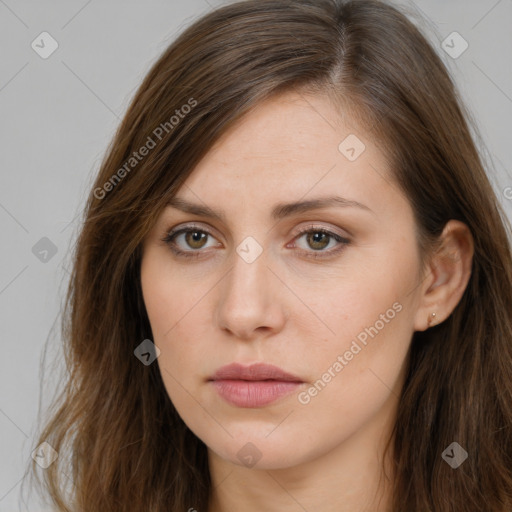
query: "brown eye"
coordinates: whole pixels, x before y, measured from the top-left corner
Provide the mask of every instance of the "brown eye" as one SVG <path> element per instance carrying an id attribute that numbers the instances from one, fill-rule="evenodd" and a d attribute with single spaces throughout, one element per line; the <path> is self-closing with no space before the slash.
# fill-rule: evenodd
<path id="1" fill-rule="evenodd" d="M 317 232 L 311 232 L 307 233 L 306 239 L 309 245 L 312 249 L 319 250 L 323 249 L 328 246 L 331 236 L 324 232 L 319 231 Z"/>
<path id="2" fill-rule="evenodd" d="M 209 249 L 217 248 L 222 245 L 216 239 L 210 232 L 204 229 L 200 229 L 195 226 L 190 226 L 179 229 L 168 231 L 161 241 L 165 242 L 176 256 L 190 258 L 200 258 L 208 256 Z"/>
<path id="3" fill-rule="evenodd" d="M 186 231 L 185 234 L 185 241 L 191 249 L 201 249 L 205 245 L 208 235 L 208 234 L 201 231 Z"/>
<path id="4" fill-rule="evenodd" d="M 299 234 L 295 239 L 295 247 L 300 249 L 299 253 L 305 257 L 314 258 L 327 258 L 334 257 L 348 245 L 351 241 L 343 237 L 336 233 L 323 228 L 317 228 L 313 226 L 300 230 Z"/>

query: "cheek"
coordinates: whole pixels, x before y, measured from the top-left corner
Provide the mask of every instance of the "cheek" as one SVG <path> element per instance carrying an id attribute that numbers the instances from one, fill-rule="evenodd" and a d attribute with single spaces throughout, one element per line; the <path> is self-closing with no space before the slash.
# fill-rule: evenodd
<path id="1" fill-rule="evenodd" d="M 312 314 L 294 315 L 299 330 L 310 331 L 315 328 L 320 336 L 316 338 L 320 349 L 325 346 L 328 339 L 340 341 L 335 348 L 343 348 L 343 343 L 359 336 L 361 343 L 370 338 L 370 333 L 390 333 L 411 314 L 415 287 L 417 287 L 418 263 L 415 249 L 409 244 L 400 246 L 400 251 L 384 245 L 377 251 L 375 246 L 368 248 L 367 254 L 363 254 L 358 260 L 345 265 L 341 269 L 323 277 L 321 281 L 311 280 L 307 283 L 298 278 L 294 284 L 294 291 L 300 296 L 305 298 L 304 302 Z"/>
<path id="2" fill-rule="evenodd" d="M 191 285 L 180 273 L 176 266 L 171 264 L 170 257 L 163 251 L 149 249 L 141 264 L 141 280 L 143 299 L 152 329 L 154 337 L 158 340 L 162 341 L 173 338 L 174 332 L 178 330 L 181 323 L 189 322 L 189 317 L 193 316 L 205 292 L 205 287 Z"/>
<path id="3" fill-rule="evenodd" d="M 348 302 L 335 327 L 337 335 L 329 339 L 324 338 L 318 341 L 315 348 L 307 352 L 307 359 L 311 377 L 310 384 L 297 398 L 301 419 L 313 427 L 320 437 L 348 436 L 359 429 L 368 421 L 388 402 L 391 406 L 398 401 L 411 338 L 410 320 L 403 299 L 395 300 L 400 293 L 389 291 L 359 296 L 369 300 Z M 325 411 L 330 411 L 331 420 L 320 424 L 317 419 L 325 416 Z"/>
<path id="4" fill-rule="evenodd" d="M 174 373 L 174 365 L 180 354 L 173 350 L 173 358 L 170 357 L 170 345 L 169 340 L 177 340 L 175 335 L 179 326 L 178 320 L 185 315 L 183 298 L 176 292 L 177 288 L 176 277 L 156 251 L 149 250 L 144 256 L 141 265 L 141 282 L 143 299 L 153 335 L 153 341 L 160 350 L 160 354 L 157 360 L 160 366 L 162 366 L 172 374 Z M 166 380 L 166 376 L 163 371 L 161 376 Z M 181 346 L 177 342 L 176 347 Z"/>
<path id="5" fill-rule="evenodd" d="M 207 299 L 205 295 L 211 287 L 206 281 L 201 281 L 201 286 L 190 286 L 190 277 L 185 278 L 175 265 L 169 263 L 170 259 L 165 254 L 149 249 L 141 263 L 141 279 L 143 298 L 154 338 L 153 341 L 161 352 L 157 360 L 167 392 L 174 403 L 190 400 L 190 396 L 181 396 L 184 388 L 191 389 L 193 379 L 207 377 L 207 368 L 203 367 L 208 360 L 205 356 L 205 346 L 208 342 L 204 334 L 212 331 L 203 325 L 208 317 L 204 309 Z"/>
<path id="6" fill-rule="evenodd" d="M 410 243 L 398 245 L 399 250 L 390 245 L 387 251 L 380 251 L 381 258 L 369 258 L 346 274 L 332 279 L 328 287 L 324 287 L 321 292 L 314 288 L 309 303 L 315 311 L 319 311 L 323 325 L 311 315 L 301 317 L 297 314 L 297 333 L 304 340 L 304 333 L 309 333 L 307 360 L 310 367 L 312 381 L 318 383 L 312 393 L 322 394 L 328 402 L 354 405 L 360 395 L 367 393 L 366 401 L 385 396 L 397 382 L 407 356 L 413 331 L 414 312 L 412 291 L 417 284 L 418 261 L 415 248 Z M 320 337 L 315 332 L 322 332 Z M 381 397 L 379 391 L 384 393 Z"/>

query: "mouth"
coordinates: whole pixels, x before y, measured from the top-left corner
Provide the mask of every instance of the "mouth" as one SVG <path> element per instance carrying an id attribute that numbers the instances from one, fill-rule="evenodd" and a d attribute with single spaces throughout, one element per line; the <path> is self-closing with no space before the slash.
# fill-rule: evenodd
<path id="1" fill-rule="evenodd" d="M 208 380 L 222 398 L 232 405 L 244 408 L 253 408 L 262 407 L 274 402 L 283 397 L 292 393 L 304 384 L 303 380 L 275 366 L 261 363 L 257 363 L 249 366 L 244 366 L 238 363 L 234 363 L 218 369 Z"/>

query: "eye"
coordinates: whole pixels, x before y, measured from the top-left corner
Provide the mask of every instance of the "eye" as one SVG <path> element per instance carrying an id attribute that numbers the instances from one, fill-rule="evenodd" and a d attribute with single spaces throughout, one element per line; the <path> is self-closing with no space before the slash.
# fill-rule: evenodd
<path id="1" fill-rule="evenodd" d="M 201 256 L 202 250 L 200 249 L 212 247 L 207 245 L 206 246 L 209 237 L 213 238 L 213 235 L 208 231 L 203 228 L 197 228 L 194 226 L 187 226 L 177 230 L 172 230 L 161 240 L 166 243 L 176 255 L 186 257 L 196 258 Z"/>
<path id="2" fill-rule="evenodd" d="M 350 243 L 351 241 L 334 232 L 321 227 L 309 227 L 299 230 L 299 234 L 294 240 L 304 239 L 306 243 L 306 248 L 302 250 L 302 251 L 306 257 L 318 258 L 330 257 L 344 249 L 344 247 Z M 324 249 L 329 248 L 329 250 Z"/>

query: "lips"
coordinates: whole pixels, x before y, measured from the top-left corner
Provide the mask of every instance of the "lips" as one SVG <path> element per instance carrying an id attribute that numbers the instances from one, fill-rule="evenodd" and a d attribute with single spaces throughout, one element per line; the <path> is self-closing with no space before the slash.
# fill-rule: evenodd
<path id="1" fill-rule="evenodd" d="M 273 380 L 277 381 L 296 382 L 300 383 L 303 382 L 300 378 L 289 373 L 275 366 L 262 363 L 258 363 L 248 366 L 244 366 L 238 363 L 232 363 L 217 370 L 209 380 L 234 380 L 257 381 Z"/>
<path id="2" fill-rule="evenodd" d="M 223 367 L 216 371 L 209 381 L 218 394 L 228 403 L 237 407 L 250 408 L 262 407 L 296 391 L 304 383 L 300 378 L 272 365 L 258 363 L 248 366 L 244 366 L 238 363 L 234 363 Z"/>

